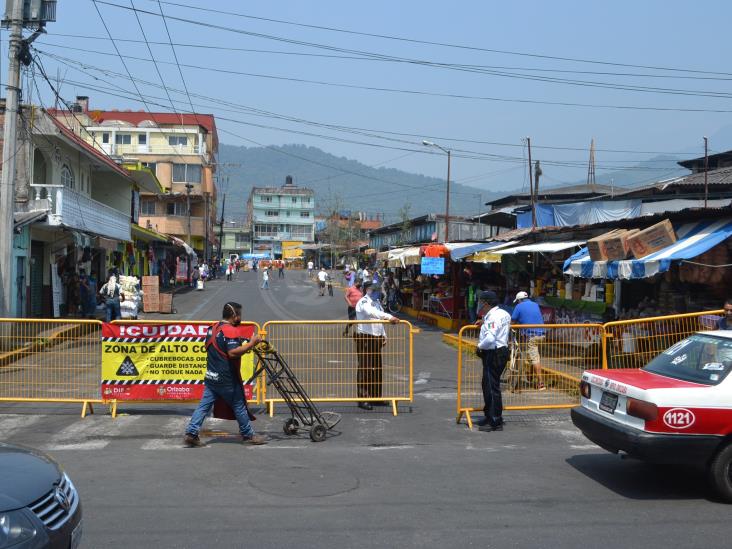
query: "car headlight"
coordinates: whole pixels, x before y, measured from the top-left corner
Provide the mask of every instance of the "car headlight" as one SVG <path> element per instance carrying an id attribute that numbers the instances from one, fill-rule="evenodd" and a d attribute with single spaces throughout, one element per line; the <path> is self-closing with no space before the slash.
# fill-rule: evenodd
<path id="1" fill-rule="evenodd" d="M 15 511 L 0 513 L 0 549 L 10 548 L 33 538 L 38 534 L 36 528 L 30 519 L 21 511 Z"/>

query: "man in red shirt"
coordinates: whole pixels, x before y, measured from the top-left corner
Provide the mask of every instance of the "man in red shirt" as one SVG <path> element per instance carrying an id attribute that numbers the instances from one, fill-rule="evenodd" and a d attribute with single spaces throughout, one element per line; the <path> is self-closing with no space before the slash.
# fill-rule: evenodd
<path id="1" fill-rule="evenodd" d="M 356 313 L 355 309 L 357 302 L 364 296 L 361 290 L 362 284 L 361 280 L 355 282 L 353 286 L 347 287 L 345 291 L 344 298 L 347 304 L 347 312 L 348 320 L 356 320 Z M 352 324 L 347 324 L 342 335 L 347 338 Z"/>

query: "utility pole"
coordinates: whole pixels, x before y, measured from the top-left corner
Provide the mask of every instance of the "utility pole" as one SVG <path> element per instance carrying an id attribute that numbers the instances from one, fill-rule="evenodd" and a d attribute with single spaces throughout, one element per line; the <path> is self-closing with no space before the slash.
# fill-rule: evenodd
<path id="1" fill-rule="evenodd" d="M 0 233 L 0 317 L 6 318 L 11 316 L 12 308 L 12 280 L 14 265 L 12 257 L 14 226 L 15 188 L 15 160 L 17 145 L 17 119 L 19 107 L 20 85 L 20 67 L 19 56 L 22 45 L 23 11 L 23 0 L 14 0 L 10 14 L 10 31 L 8 53 L 9 61 L 3 137 L 2 164 L 2 172 L 0 180 L 0 218 L 2 222 Z"/>
<path id="2" fill-rule="evenodd" d="M 209 253 L 209 223 L 210 219 L 209 212 L 209 194 L 204 192 L 205 206 L 205 215 L 204 219 L 205 229 L 204 252 L 204 260 L 207 260 Z"/>
<path id="3" fill-rule="evenodd" d="M 707 208 L 708 204 L 708 173 L 707 175 L 708 169 L 708 138 L 704 135 L 705 158 L 704 167 L 704 207 Z"/>
<path id="4" fill-rule="evenodd" d="M 539 199 L 538 200 L 539 185 L 539 181 L 540 177 L 543 173 L 540 166 L 540 162 L 538 159 L 535 163 L 534 175 L 535 179 L 534 186 L 534 191 L 536 196 L 535 201 L 535 206 L 538 205 Z"/>
<path id="5" fill-rule="evenodd" d="M 193 185 L 189 183 L 186 183 L 186 190 L 187 212 L 187 230 L 188 244 L 192 247 L 192 242 L 191 237 L 192 239 L 191 218 L 191 203 L 190 199 L 191 189 Z"/>
<path id="6" fill-rule="evenodd" d="M 224 194 L 222 203 L 222 207 L 220 220 L 219 233 L 219 245 L 218 249 L 219 253 L 219 260 L 221 260 L 223 256 L 223 232 L 224 218 L 226 198 L 226 194 Z M 253 250 L 250 251 L 253 253 Z M 254 229 L 252 228 L 250 231 Z"/>
<path id="7" fill-rule="evenodd" d="M 450 179 L 451 157 L 451 151 L 449 148 L 447 151 L 447 156 L 448 160 L 447 165 L 446 207 L 445 212 L 445 232 L 444 241 L 445 243 L 449 242 L 449 216 L 450 194 Z"/>
<path id="8" fill-rule="evenodd" d="M 536 228 L 536 199 L 534 191 L 534 187 L 532 170 L 531 147 L 531 142 L 530 137 L 525 138 L 527 142 L 528 156 L 529 182 L 530 188 L 530 199 L 532 215 L 532 230 Z"/>

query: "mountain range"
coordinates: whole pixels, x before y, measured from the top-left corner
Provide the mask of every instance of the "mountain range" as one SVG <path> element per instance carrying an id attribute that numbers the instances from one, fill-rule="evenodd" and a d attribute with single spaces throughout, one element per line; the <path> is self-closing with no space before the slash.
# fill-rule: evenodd
<path id="1" fill-rule="evenodd" d="M 369 166 L 355 160 L 330 154 L 316 147 L 294 144 L 266 147 L 250 147 L 221 144 L 219 148 L 219 206 L 226 194 L 226 219 L 240 219 L 245 215 L 247 198 L 253 186 L 281 186 L 288 175 L 293 176 L 295 184 L 313 189 L 316 194 L 316 208 L 318 215 L 340 210 L 364 211 L 369 214 L 382 214 L 386 222 L 399 221 L 406 210 L 411 217 L 429 213 L 443 213 L 445 204 L 445 180 L 391 168 Z M 703 155 L 701 139 L 695 145 L 684 148 L 687 152 L 675 154 L 661 154 L 632 163 L 626 162 L 616 170 L 602 170 L 597 173 L 595 182 L 624 188 L 628 188 L 685 174 L 689 172 L 677 165 L 677 161 Z M 517 190 L 509 188 L 502 192 L 492 192 L 465 185 L 453 183 L 451 187 L 451 215 L 471 216 L 485 210 L 484 202 L 499 198 Z M 710 137 L 710 153 L 732 149 L 732 125 L 725 125 Z M 610 165 L 599 153 L 597 165 Z M 542 183 L 542 190 L 562 185 Z M 581 180 L 568 184 L 585 183 Z M 696 155 L 687 151 L 699 151 Z"/>

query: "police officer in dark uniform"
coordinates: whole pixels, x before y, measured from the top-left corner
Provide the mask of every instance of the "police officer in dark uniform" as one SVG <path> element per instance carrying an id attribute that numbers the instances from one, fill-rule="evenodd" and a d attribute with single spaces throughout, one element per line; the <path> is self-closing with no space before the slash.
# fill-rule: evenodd
<path id="1" fill-rule="evenodd" d="M 205 386 L 203 396 L 188 425 L 184 439 L 184 444 L 189 447 L 201 447 L 206 445 L 199 439 L 199 431 L 205 419 L 211 410 L 217 398 L 222 400 L 232 409 L 240 428 L 241 437 L 244 442 L 257 445 L 266 443 L 266 437 L 256 434 L 250 422 L 250 417 L 240 377 L 241 356 L 249 352 L 261 340 L 256 334 L 248 341 L 240 339 L 237 329 L 241 322 L 241 304 L 230 302 L 223 307 L 223 320 L 209 329 L 206 340 L 207 358 L 207 370 L 205 376 Z"/>

